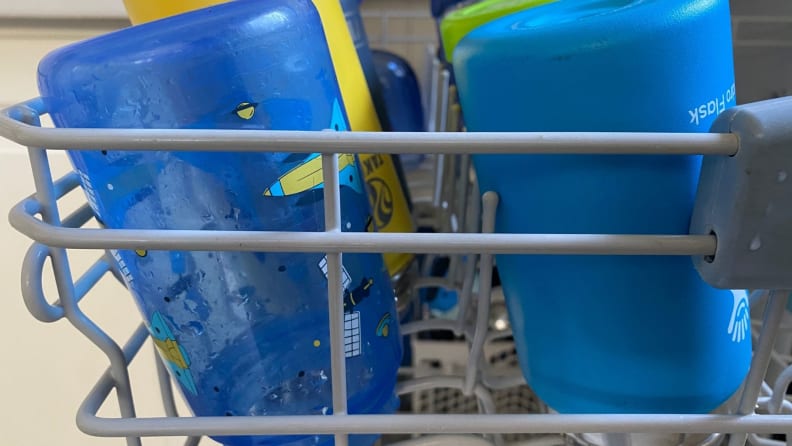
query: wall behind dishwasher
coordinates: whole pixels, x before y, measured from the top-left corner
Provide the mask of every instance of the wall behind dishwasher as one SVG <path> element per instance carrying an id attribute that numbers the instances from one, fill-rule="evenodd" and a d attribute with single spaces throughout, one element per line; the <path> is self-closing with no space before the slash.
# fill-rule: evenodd
<path id="1" fill-rule="evenodd" d="M 3 390 L 0 406 L 0 445 L 78 445 L 123 444 L 123 440 L 105 440 L 86 436 L 77 430 L 74 419 L 77 407 L 107 365 L 104 355 L 64 320 L 46 325 L 38 322 L 25 310 L 20 293 L 20 262 L 31 242 L 11 229 L 4 216 L 0 220 L 0 231 L 4 255 L 0 257 L 0 295 L 4 296 L 0 308 L 0 384 Z M 35 72 L 38 60 L 48 51 L 76 40 L 105 31 L 108 26 L 64 26 L 42 29 L 30 23 L 6 21 L 0 29 L 0 108 L 36 95 Z M 122 287 L 108 276 L 84 304 L 87 313 L 95 318 L 117 339 L 124 340 L 140 321 L 132 301 Z M 3 192 L 0 196 L 0 213 L 5 216 L 12 205 L 34 190 L 25 150 L 0 137 L 0 182 Z M 157 397 L 152 348 L 147 345 L 133 368 L 133 387 L 138 397 L 139 415 L 158 415 L 162 413 Z M 94 252 L 76 252 L 71 256 L 74 261 L 73 274 L 78 276 L 98 254 Z M 52 153 L 51 158 L 57 175 L 68 171 L 69 166 L 63 153 Z M 83 200 L 79 191 L 70 195 L 64 210 L 72 209 Z M 149 443 L 156 445 L 175 445 L 184 443 L 174 438 Z M 116 416 L 118 411 L 109 403 L 105 414 Z M 54 289 L 50 280 L 46 289 L 49 296 L 55 296 Z"/>
<path id="2" fill-rule="evenodd" d="M 3 387 L 0 409 L 0 445 L 122 445 L 124 440 L 87 437 L 78 431 L 73 421 L 76 408 L 107 365 L 103 355 L 65 321 L 45 325 L 34 320 L 25 309 L 19 292 L 21 259 L 31 242 L 10 228 L 5 218 L 0 218 L 0 235 L 5 254 L 0 257 L 0 293 L 4 298 L 0 306 L 0 383 Z M 35 0 L 31 2 L 0 0 L 0 108 L 36 95 L 35 72 L 37 62 L 48 51 L 73 41 L 125 25 L 119 14 L 120 0 L 96 2 L 95 8 L 80 0 Z M 739 99 L 743 102 L 789 94 L 792 90 L 792 3 L 787 0 L 732 0 Z M 420 77 L 425 73 L 425 42 L 435 40 L 435 31 L 424 0 L 365 0 L 363 12 L 372 46 L 386 48 L 409 58 Z M 124 339 L 139 322 L 137 311 L 125 290 L 112 280 L 105 280 L 85 303 L 85 309 L 119 339 Z M 0 214 L 5 214 L 12 205 L 33 190 L 26 154 L 22 148 L 0 138 Z M 150 345 L 132 367 L 133 384 L 140 416 L 162 415 L 158 399 Z M 75 275 L 80 274 L 97 252 L 75 252 Z M 52 153 L 57 172 L 65 172 L 70 168 L 62 153 Z M 181 439 L 157 439 L 143 443 L 153 445 L 181 445 Z M 86 9 L 103 20 L 62 20 L 66 17 L 84 16 Z M 78 192 L 68 200 L 72 207 L 83 199 Z M 20 15 L 35 16 L 36 20 L 20 20 Z M 110 403 L 106 415 L 117 415 Z M 53 296 L 51 283 L 46 290 Z"/>
<path id="3" fill-rule="evenodd" d="M 731 0 L 733 20 L 733 33 L 735 37 L 735 58 L 738 101 L 749 102 L 792 94 L 792 3 L 788 0 Z"/>

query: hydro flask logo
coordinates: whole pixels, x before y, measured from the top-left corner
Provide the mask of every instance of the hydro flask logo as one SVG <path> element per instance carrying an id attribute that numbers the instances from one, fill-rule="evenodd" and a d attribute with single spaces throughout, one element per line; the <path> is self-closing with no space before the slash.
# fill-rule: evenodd
<path id="1" fill-rule="evenodd" d="M 375 227 L 380 229 L 386 227 L 390 222 L 393 216 L 394 206 L 393 194 L 387 183 L 380 178 L 375 177 L 368 179 L 367 184 L 369 191 L 369 196 L 373 198 L 373 215 Z"/>
<path id="2" fill-rule="evenodd" d="M 733 292 L 733 307 L 728 328 L 728 334 L 731 335 L 732 342 L 740 342 L 744 340 L 749 333 L 750 315 L 749 305 L 746 293 L 742 292 Z"/>
<path id="3" fill-rule="evenodd" d="M 720 114 L 736 101 L 736 92 L 735 85 L 733 84 L 720 95 L 715 95 L 712 99 L 702 103 L 698 106 L 688 110 L 688 112 L 690 119 L 689 124 L 694 124 L 697 126 L 711 116 Z"/>

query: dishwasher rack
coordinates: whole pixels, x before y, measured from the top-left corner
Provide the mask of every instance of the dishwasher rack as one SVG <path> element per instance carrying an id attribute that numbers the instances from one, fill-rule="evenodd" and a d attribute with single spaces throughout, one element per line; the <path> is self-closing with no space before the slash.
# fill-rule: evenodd
<path id="1" fill-rule="evenodd" d="M 788 290 L 752 291 L 752 307 L 764 305 L 750 369 L 732 414 L 691 415 L 687 414 L 495 414 L 494 390 L 524 383 L 521 373 L 492 377 L 482 359 L 486 342 L 511 333 L 489 331 L 490 287 L 494 254 L 590 254 L 715 256 L 718 241 L 711 235 L 550 235 L 493 233 L 498 196 L 489 190 L 480 195 L 468 174 L 470 153 L 535 154 L 700 154 L 731 157 L 742 147 L 738 136 L 731 134 L 569 133 L 364 133 L 202 130 L 58 129 L 41 127 L 41 118 L 47 111 L 41 99 L 33 99 L 0 112 L 0 135 L 27 147 L 37 191 L 10 210 L 11 225 L 35 241 L 23 261 L 23 297 L 29 311 L 40 321 L 52 322 L 65 318 L 107 355 L 109 366 L 78 410 L 77 423 L 82 432 L 99 437 L 126 437 L 128 445 L 139 445 L 144 437 L 185 436 L 187 445 L 196 445 L 204 435 L 334 434 L 336 445 L 346 446 L 349 434 L 434 434 L 407 440 L 403 444 L 504 444 L 503 434 L 575 434 L 602 433 L 610 445 L 630 445 L 629 433 L 705 434 L 702 446 L 728 441 L 729 446 L 786 444 L 761 436 L 788 433 L 787 444 L 792 444 L 792 405 L 785 396 L 792 379 L 789 352 L 773 351 L 779 335 L 792 330 L 781 324 L 789 294 Z M 460 287 L 460 315 L 452 320 L 425 319 L 402 326 L 405 336 L 429 330 L 447 330 L 466 339 L 469 353 L 464 374 L 442 374 L 404 379 L 396 390 L 401 395 L 437 388 L 453 388 L 477 399 L 481 414 L 431 414 L 347 415 L 343 334 L 343 312 L 340 286 L 328 286 L 330 325 L 333 415 L 325 416 L 208 417 L 178 417 L 169 377 L 159 360 L 156 367 L 167 417 L 137 418 L 127 368 L 148 336 L 142 324 L 122 346 L 82 312 L 80 302 L 111 269 L 111 260 L 103 254 L 81 278 L 72 278 L 67 249 L 117 249 L 327 252 L 329 276 L 339 278 L 342 252 L 407 252 L 456 256 L 450 282 L 422 276 L 413 287 Z M 231 146 L 236 152 L 322 152 L 326 232 L 310 233 L 286 232 L 89 229 L 82 227 L 94 217 L 87 203 L 62 218 L 57 201 L 80 184 L 75 172 L 54 180 L 48 161 L 48 151 L 69 149 L 112 150 L 218 151 Z M 455 230 L 446 225 L 437 233 L 342 233 L 339 229 L 340 196 L 337 176 L 337 152 L 433 154 L 458 159 L 464 175 L 446 175 L 453 187 L 462 187 L 463 198 L 455 211 L 467 216 Z M 57 285 L 58 299 L 51 304 L 43 293 L 43 268 L 49 258 Z M 121 418 L 103 418 L 96 415 L 113 389 L 117 394 Z M 771 383 L 764 382 L 769 363 L 774 361 L 783 369 Z M 555 444 L 540 436 L 534 444 Z"/>

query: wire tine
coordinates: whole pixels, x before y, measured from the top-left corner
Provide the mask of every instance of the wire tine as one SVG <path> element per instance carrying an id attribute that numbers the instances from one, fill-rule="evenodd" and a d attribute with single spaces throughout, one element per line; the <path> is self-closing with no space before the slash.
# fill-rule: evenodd
<path id="1" fill-rule="evenodd" d="M 327 252 L 328 279 L 328 302 L 330 329 L 331 371 L 333 416 L 343 416 L 347 414 L 347 395 L 346 368 L 343 333 L 344 317 L 342 279 L 342 253 Z M 340 184 L 338 178 L 338 154 L 323 154 L 322 161 L 324 189 L 325 231 L 329 233 L 340 233 L 341 227 Z M 335 446 L 348 446 L 348 434 L 335 434 Z"/>

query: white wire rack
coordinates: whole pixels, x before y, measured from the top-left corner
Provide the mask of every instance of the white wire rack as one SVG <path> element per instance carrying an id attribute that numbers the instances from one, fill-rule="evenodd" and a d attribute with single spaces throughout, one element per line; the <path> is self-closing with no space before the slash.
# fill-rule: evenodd
<path id="1" fill-rule="evenodd" d="M 27 146 L 37 191 L 10 210 L 10 224 L 35 241 L 23 261 L 23 297 L 29 311 L 40 321 L 53 322 L 65 318 L 107 355 L 109 366 L 77 411 L 77 424 L 86 434 L 104 437 L 126 437 L 128 445 L 141 445 L 141 437 L 185 436 L 187 445 L 197 445 L 202 436 L 317 434 L 335 435 L 336 445 L 347 445 L 348 435 L 369 433 L 423 435 L 404 444 L 562 444 L 567 441 L 615 445 L 642 444 L 629 433 L 678 435 L 676 444 L 718 444 L 728 439 L 730 446 L 784 444 L 767 436 L 792 432 L 792 405 L 785 396 L 792 379 L 788 343 L 783 341 L 791 327 L 781 326 L 788 294 L 784 291 L 753 292 L 753 310 L 763 314 L 755 324 L 754 357 L 732 414 L 689 415 L 685 414 L 610 414 L 568 415 L 544 413 L 545 409 L 527 388 L 517 367 L 499 368 L 489 364 L 496 340 L 509 338 L 510 332 L 490 327 L 492 254 L 672 255 L 714 256 L 718 241 L 711 235 L 493 234 L 498 197 L 493 191 L 480 194 L 470 174 L 470 153 L 569 154 L 700 154 L 729 157 L 740 150 L 740 140 L 733 134 L 563 133 L 366 133 L 188 130 L 53 129 L 41 127 L 40 117 L 48 112 L 38 98 L 0 112 L 0 135 Z M 117 249 L 327 252 L 328 265 L 333 412 L 331 416 L 207 417 L 178 416 L 170 381 L 164 366 L 158 362 L 159 383 L 167 417 L 137 418 L 127 368 L 148 336 L 142 324 L 122 345 L 82 312 L 79 304 L 112 268 L 103 254 L 83 276 L 75 279 L 71 273 L 67 249 Z M 74 172 L 55 180 L 49 168 L 48 151 L 69 149 L 106 150 L 218 151 L 231 146 L 235 152 L 322 152 L 326 231 L 318 233 L 282 232 L 92 229 L 82 227 L 94 217 L 87 203 L 66 217 L 59 214 L 58 200 L 80 184 Z M 453 319 L 420 319 L 402 326 L 403 334 L 413 336 L 425 331 L 445 329 L 464 340 L 464 361 L 456 367 L 408 368 L 396 391 L 401 395 L 428 393 L 434 408 L 420 408 L 413 397 L 413 412 L 390 415 L 347 415 L 340 257 L 353 252 L 406 252 L 451 256 L 450 274 L 444 278 L 418 277 L 413 288 L 443 287 L 459 291 L 459 314 Z M 423 203 L 424 218 L 441 232 L 416 234 L 342 233 L 339 226 L 340 205 L 337 177 L 325 173 L 337 171 L 337 153 L 435 153 L 435 179 L 428 203 Z M 434 130 L 449 128 L 449 89 L 439 87 L 428 117 Z M 42 279 L 46 259 L 50 259 L 59 297 L 50 304 L 43 292 Z M 116 390 L 121 418 L 104 418 L 96 415 L 112 390 Z M 513 410 L 498 402 L 499 392 L 516 390 L 525 406 Z M 441 87 L 447 86 L 448 75 L 436 66 L 431 80 Z M 776 372 L 769 383 L 764 380 L 770 363 Z"/>

